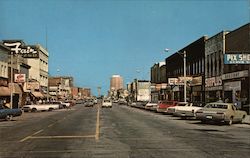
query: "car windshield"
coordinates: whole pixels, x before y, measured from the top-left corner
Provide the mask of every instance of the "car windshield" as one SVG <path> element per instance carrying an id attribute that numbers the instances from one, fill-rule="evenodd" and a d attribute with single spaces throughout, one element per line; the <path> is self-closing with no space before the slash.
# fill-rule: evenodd
<path id="1" fill-rule="evenodd" d="M 213 108 L 226 109 L 228 108 L 228 105 L 222 104 L 209 104 L 204 107 L 209 108 Z"/>

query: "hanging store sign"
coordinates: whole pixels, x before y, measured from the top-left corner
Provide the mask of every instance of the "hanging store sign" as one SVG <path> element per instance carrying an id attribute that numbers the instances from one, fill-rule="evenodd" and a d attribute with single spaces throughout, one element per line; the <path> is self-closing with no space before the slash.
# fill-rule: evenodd
<path id="1" fill-rule="evenodd" d="M 15 74 L 14 81 L 18 83 L 24 83 L 25 81 L 26 75 L 24 74 Z"/>
<path id="2" fill-rule="evenodd" d="M 9 42 L 4 42 L 4 45 L 10 48 L 11 52 L 15 54 L 18 54 L 25 58 L 39 58 L 39 54 L 35 47 L 33 46 L 26 46 L 22 45 L 22 43 L 18 41 L 13 41 Z"/>
<path id="3" fill-rule="evenodd" d="M 250 64 L 250 53 L 246 54 L 224 54 L 224 64 Z"/>
<path id="4" fill-rule="evenodd" d="M 202 84 L 202 76 L 198 76 L 200 77 L 194 77 L 192 80 L 190 85 L 193 86 L 203 85 Z"/>
<path id="5" fill-rule="evenodd" d="M 39 82 L 26 82 L 26 89 L 29 90 L 39 90 L 40 89 L 40 85 Z"/>
<path id="6" fill-rule="evenodd" d="M 171 85 L 176 85 L 177 81 L 178 83 L 178 78 L 168 78 L 168 84 Z"/>

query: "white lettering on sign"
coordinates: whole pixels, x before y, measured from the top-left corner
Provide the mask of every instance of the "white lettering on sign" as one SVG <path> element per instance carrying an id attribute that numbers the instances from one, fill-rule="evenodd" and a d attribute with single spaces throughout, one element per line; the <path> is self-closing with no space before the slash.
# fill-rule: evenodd
<path id="1" fill-rule="evenodd" d="M 227 64 L 250 64 L 250 53 L 246 54 L 225 54 L 224 57 L 224 63 Z"/>
<path id="2" fill-rule="evenodd" d="M 207 78 L 205 81 L 205 87 L 212 87 L 221 86 L 222 84 L 222 78 L 220 77 L 213 77 L 211 78 Z"/>
<path id="3" fill-rule="evenodd" d="M 31 54 L 29 53 L 35 54 L 38 52 L 29 46 L 26 48 L 21 48 L 20 45 L 21 47 L 21 42 L 16 42 L 14 43 L 4 43 L 4 45 L 10 47 L 11 51 L 15 53 L 16 54 L 20 54 L 18 53 L 23 54 Z"/>
<path id="4" fill-rule="evenodd" d="M 17 55 L 18 53 L 21 49 L 22 48 L 18 48 L 21 46 L 21 43 L 19 42 L 15 42 L 17 43 L 5 43 L 3 44 L 9 47 L 11 47 L 11 51 L 15 52 Z M 14 46 L 16 47 L 13 47 Z"/>

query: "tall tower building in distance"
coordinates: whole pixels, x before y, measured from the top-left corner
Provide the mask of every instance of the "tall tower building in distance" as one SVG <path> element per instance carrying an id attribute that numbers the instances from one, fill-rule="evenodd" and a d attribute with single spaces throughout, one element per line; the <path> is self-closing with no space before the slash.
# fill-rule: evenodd
<path id="1" fill-rule="evenodd" d="M 123 78 L 119 75 L 114 75 L 111 77 L 110 84 L 110 91 L 116 91 L 120 89 L 123 89 Z"/>

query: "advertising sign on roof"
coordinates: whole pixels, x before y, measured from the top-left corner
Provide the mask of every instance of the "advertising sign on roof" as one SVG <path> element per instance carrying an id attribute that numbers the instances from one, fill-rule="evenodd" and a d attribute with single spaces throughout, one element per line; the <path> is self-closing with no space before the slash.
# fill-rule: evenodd
<path id="1" fill-rule="evenodd" d="M 9 42 L 4 42 L 4 45 L 10 48 L 12 53 L 16 54 L 20 54 L 22 57 L 27 58 L 39 58 L 39 54 L 35 47 L 36 46 L 28 46 L 24 45 L 19 41 L 7 41 Z"/>
<path id="2" fill-rule="evenodd" d="M 224 54 L 224 64 L 250 64 L 250 53 L 245 53 L 247 54 Z"/>

